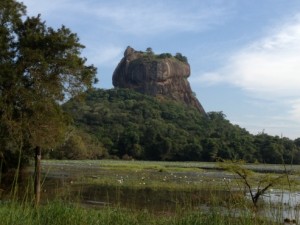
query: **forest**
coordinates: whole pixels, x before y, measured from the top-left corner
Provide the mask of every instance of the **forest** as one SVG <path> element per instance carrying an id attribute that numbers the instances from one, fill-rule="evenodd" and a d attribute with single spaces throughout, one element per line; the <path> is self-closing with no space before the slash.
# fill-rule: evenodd
<path id="1" fill-rule="evenodd" d="M 192 108 L 171 100 L 144 95 L 128 89 L 112 89 L 108 90 L 94 89 L 87 92 L 82 99 L 74 98 L 63 104 L 64 111 L 70 115 L 70 119 L 73 123 L 70 129 L 68 140 L 58 147 L 48 152 L 48 157 L 62 159 L 98 159 L 104 158 L 150 160 L 181 161 L 217 161 L 221 159 L 231 159 L 236 160 L 241 159 L 247 162 L 300 164 L 300 137 L 294 140 L 284 137 L 272 136 L 262 132 L 254 135 L 237 125 L 232 125 L 223 112 L 208 112 L 206 116 L 202 116 L 199 112 Z"/>

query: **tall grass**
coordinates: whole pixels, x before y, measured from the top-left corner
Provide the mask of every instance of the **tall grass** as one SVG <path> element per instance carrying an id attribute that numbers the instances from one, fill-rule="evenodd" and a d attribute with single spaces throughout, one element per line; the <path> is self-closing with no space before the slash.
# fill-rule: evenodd
<path id="1" fill-rule="evenodd" d="M 59 201 L 53 201 L 37 208 L 36 208 L 29 204 L 19 204 L 16 202 L 0 204 L 0 221 L 1 225 L 62 225 L 70 224 L 75 225 L 159 225 L 253 225 L 276 224 L 275 222 L 265 221 L 253 218 L 251 214 L 247 214 L 234 217 L 225 214 L 216 209 L 209 212 L 203 213 L 200 211 L 184 211 L 180 210 L 173 214 L 154 214 L 150 213 L 146 210 L 135 211 L 118 208 L 114 208 L 106 207 L 101 209 L 85 208 L 78 205 Z"/>

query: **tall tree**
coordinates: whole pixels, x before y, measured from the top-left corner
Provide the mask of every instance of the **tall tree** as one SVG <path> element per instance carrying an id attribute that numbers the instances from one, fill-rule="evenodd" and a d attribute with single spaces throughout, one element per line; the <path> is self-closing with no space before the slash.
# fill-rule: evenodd
<path id="1" fill-rule="evenodd" d="M 42 21 L 40 15 L 23 19 L 26 15 L 25 6 L 21 3 L 14 0 L 1 0 L 0 7 L 0 126 L 1 144 L 11 151 L 16 149 L 21 154 L 29 154 L 34 150 L 55 147 L 59 142 L 63 140 L 67 125 L 67 118 L 61 109 L 60 103 L 71 97 L 76 96 L 81 93 L 92 87 L 95 80 L 96 69 L 93 65 L 87 66 L 85 58 L 81 57 L 81 50 L 85 47 L 79 43 L 79 38 L 67 28 L 63 26 L 57 30 L 46 26 L 46 23 Z M 1 152 L 6 149 L 0 149 Z"/>

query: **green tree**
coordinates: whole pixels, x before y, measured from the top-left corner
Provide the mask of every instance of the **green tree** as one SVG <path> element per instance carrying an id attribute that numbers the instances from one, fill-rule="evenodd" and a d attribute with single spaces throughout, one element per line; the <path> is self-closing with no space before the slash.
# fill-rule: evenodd
<path id="1" fill-rule="evenodd" d="M 299 148 L 300 148 L 300 138 L 298 138 L 294 140 L 294 144 Z"/>
<path id="2" fill-rule="evenodd" d="M 70 137 L 60 146 L 58 148 L 54 149 L 49 152 L 50 157 L 53 157 L 57 159 L 99 159 L 104 157 L 108 154 L 107 153 L 102 145 L 98 142 L 92 136 L 88 134 L 87 133 L 75 128 L 73 128 L 73 129 L 70 133 Z"/>
<path id="3" fill-rule="evenodd" d="M 147 54 L 152 56 L 153 54 L 154 56 L 154 53 L 151 47 L 148 47 L 146 50 L 146 52 Z"/>
<path id="4" fill-rule="evenodd" d="M 191 144 L 186 144 L 183 149 L 183 153 L 184 153 L 180 159 L 184 161 L 198 161 L 202 159 L 202 146 L 196 143 L 189 143 Z"/>
<path id="5" fill-rule="evenodd" d="M 180 61 L 187 63 L 188 63 L 188 60 L 186 56 L 184 56 L 180 53 L 176 53 L 175 56 L 175 58 L 179 60 Z"/>
<path id="6" fill-rule="evenodd" d="M 86 97 L 83 101 L 72 99 L 63 105 L 64 109 L 73 116 L 76 126 L 92 136 L 101 143 L 111 156 L 121 158 L 125 155 L 136 159 L 151 160 L 174 160 L 179 161 L 186 160 L 215 161 L 220 158 L 225 159 L 240 159 L 248 162 L 283 163 L 300 163 L 299 140 L 292 141 L 286 138 L 273 137 L 265 134 L 259 135 L 253 135 L 237 125 L 232 125 L 223 112 L 209 112 L 205 117 L 195 110 L 175 101 L 144 95 L 129 89 L 112 89 L 108 90 L 94 89 L 87 92 Z"/>
<path id="7" fill-rule="evenodd" d="M 288 172 L 280 175 L 264 174 L 255 174 L 252 170 L 248 169 L 243 161 L 224 161 L 219 163 L 220 168 L 230 172 L 236 174 L 241 182 L 244 186 L 246 191 L 250 195 L 255 211 L 258 205 L 258 200 L 272 187 L 274 187 L 289 183 Z"/>
<path id="8" fill-rule="evenodd" d="M 67 28 L 63 26 L 57 30 L 46 26 L 46 23 L 41 20 L 40 15 L 22 20 L 22 16 L 26 16 L 25 5 L 14 0 L 2 0 L 0 4 L 0 109 L 0 131 L 2 144 L 3 148 L 0 151 L 4 152 L 4 148 L 10 151 L 16 150 L 21 155 L 28 155 L 32 154 L 32 149 L 38 149 L 52 148 L 64 140 L 68 121 L 66 116 L 59 104 L 69 98 L 77 95 L 90 88 L 95 80 L 96 68 L 93 66 L 86 66 L 86 59 L 80 56 L 80 51 L 85 47 L 79 43 L 79 38 Z M 36 152 L 40 156 L 40 151 Z"/>

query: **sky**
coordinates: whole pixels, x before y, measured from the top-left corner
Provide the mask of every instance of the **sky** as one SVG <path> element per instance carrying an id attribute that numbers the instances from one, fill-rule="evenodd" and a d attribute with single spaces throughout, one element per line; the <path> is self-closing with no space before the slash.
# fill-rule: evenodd
<path id="1" fill-rule="evenodd" d="M 99 82 L 96 87 L 106 89 L 112 88 L 112 73 L 121 59 L 127 46 L 144 51 L 150 46 L 155 53 L 181 53 L 188 58 L 191 69 L 191 75 L 189 81 L 194 92 L 206 111 L 222 111 L 231 122 L 244 128 L 253 134 L 265 133 L 293 139 L 300 137 L 300 5 L 299 0 L 159 0 L 28 0 L 21 0 L 27 7 L 27 16 L 35 16 L 40 13 L 47 26 L 58 28 L 64 25 L 79 36 L 80 42 L 86 47 L 81 54 L 88 59 L 88 64 L 94 64 L 98 69 L 98 75 Z"/>

